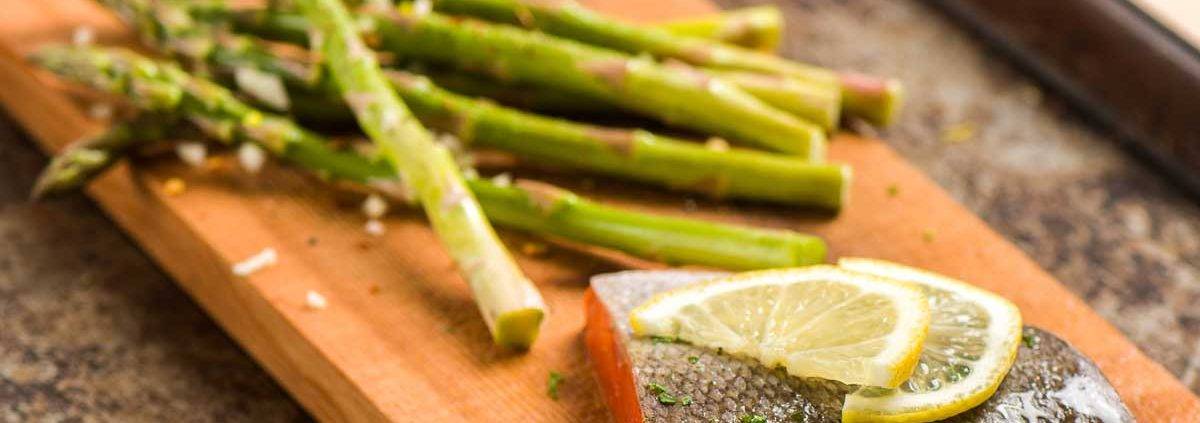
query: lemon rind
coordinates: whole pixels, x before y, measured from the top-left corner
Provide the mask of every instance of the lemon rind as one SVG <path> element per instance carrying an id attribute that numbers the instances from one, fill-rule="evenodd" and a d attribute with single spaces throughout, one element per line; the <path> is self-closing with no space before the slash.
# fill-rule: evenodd
<path id="1" fill-rule="evenodd" d="M 1009 300 L 972 285 L 930 272 L 879 260 L 850 258 L 840 260 L 838 264 L 852 271 L 894 278 L 912 283 L 923 284 L 965 296 L 984 307 L 993 318 L 1004 318 L 989 327 L 988 344 L 992 346 L 978 362 L 1000 364 L 984 372 L 973 372 L 966 380 L 934 393 L 871 398 L 852 394 L 848 396 L 843 409 L 843 422 L 925 422 L 943 419 L 968 410 L 987 400 L 998 388 L 1015 360 L 1020 338 L 1022 323 L 1019 310 Z M 939 405 L 935 402 L 942 397 L 955 398 L 950 402 Z M 893 403 L 898 398 L 905 402 L 899 411 Z"/>

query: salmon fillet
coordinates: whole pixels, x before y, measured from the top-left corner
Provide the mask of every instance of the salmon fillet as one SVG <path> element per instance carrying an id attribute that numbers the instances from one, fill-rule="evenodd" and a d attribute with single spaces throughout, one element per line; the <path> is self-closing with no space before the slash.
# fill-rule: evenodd
<path id="1" fill-rule="evenodd" d="M 766 368 L 751 360 L 685 344 L 632 337 L 628 316 L 631 310 L 657 292 L 722 276 L 719 272 L 666 271 L 629 271 L 593 277 L 585 301 L 587 320 L 585 339 L 590 357 L 610 409 L 616 422 L 737 422 L 750 415 L 764 416 L 770 422 L 840 422 L 844 396 L 855 388 L 833 381 L 792 377 L 781 370 Z M 947 420 L 957 422 L 1133 422 L 1133 418 L 1108 382 L 1091 361 L 1054 335 L 1028 326 L 1014 367 L 991 399 L 971 410 Z M 671 396 L 665 402 L 659 399 L 664 389 Z"/>

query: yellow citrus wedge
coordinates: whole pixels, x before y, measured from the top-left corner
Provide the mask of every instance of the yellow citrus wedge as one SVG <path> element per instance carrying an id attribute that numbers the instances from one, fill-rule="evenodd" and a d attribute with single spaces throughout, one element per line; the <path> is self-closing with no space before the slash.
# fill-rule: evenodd
<path id="1" fill-rule="evenodd" d="M 1018 308 L 1006 299 L 968 284 L 929 272 L 879 260 L 848 258 L 839 261 L 839 266 L 849 271 L 897 280 L 919 286 L 929 298 L 932 314 L 932 322 L 917 366 L 911 377 L 895 389 L 864 387 L 847 396 L 843 409 L 843 422 L 928 422 L 944 419 L 965 411 L 983 402 L 995 392 L 1014 362 L 1021 337 L 1022 320 Z"/>
<path id="2" fill-rule="evenodd" d="M 784 367 L 790 375 L 836 380 L 849 384 L 895 387 L 911 376 L 930 322 L 929 302 L 920 289 L 906 283 L 843 270 L 833 266 L 822 266 L 752 272 L 683 287 L 658 294 L 634 310 L 630 316 L 635 335 L 671 337 L 697 345 L 755 359 L 769 367 Z"/>

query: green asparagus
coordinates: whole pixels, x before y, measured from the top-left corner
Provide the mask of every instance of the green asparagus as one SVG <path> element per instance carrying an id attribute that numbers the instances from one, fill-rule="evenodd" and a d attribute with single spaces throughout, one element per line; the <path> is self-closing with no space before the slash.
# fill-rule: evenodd
<path id="1" fill-rule="evenodd" d="M 812 123 L 826 130 L 831 130 L 837 127 L 841 106 L 841 91 L 836 84 L 815 83 L 808 80 L 767 76 L 758 77 L 742 76 L 745 72 L 728 71 L 730 78 L 722 77 L 722 81 L 733 85 L 768 105 L 789 113 L 807 123 Z M 240 30 L 275 40 L 304 44 L 306 37 L 304 19 L 296 15 L 278 11 L 256 11 L 240 15 L 237 24 Z M 571 100 L 570 106 L 566 107 L 562 104 L 539 104 L 543 107 L 558 106 L 565 112 L 599 110 L 613 101 L 594 95 L 581 97 L 577 95 L 566 94 Z M 474 84 L 463 87 L 471 94 L 511 96 L 503 86 L 496 82 L 480 84 L 477 79 Z M 564 93 L 537 86 L 541 78 L 536 76 L 529 79 L 527 95 L 537 98 L 553 97 L 555 92 L 561 98 Z M 470 62 L 466 69 L 487 69 L 486 63 Z M 679 69 L 686 74 L 696 76 L 686 64 Z M 502 71 L 501 79 L 508 79 L 515 76 Z M 554 88 L 565 90 L 561 84 L 549 84 Z M 442 83 L 444 77 L 434 76 L 435 81 Z M 457 64 L 467 59 L 458 58 L 451 61 Z M 417 58 L 433 60 L 423 53 Z M 787 84 L 779 82 L 787 79 Z M 515 79 L 522 79 L 518 74 Z"/>
<path id="2" fill-rule="evenodd" d="M 315 168 L 329 174 L 354 173 L 363 161 L 352 155 L 328 153 L 318 136 L 299 127 L 286 118 L 261 112 L 245 104 L 224 88 L 208 80 L 192 77 L 177 67 L 161 64 L 127 51 L 49 47 L 38 51 L 32 59 L 61 76 L 119 94 L 124 94 L 138 107 L 147 111 L 181 113 L 213 139 L 227 143 L 242 141 L 258 142 L 268 151 L 309 168 Z M 522 298 L 507 298 L 490 293 L 477 291 L 476 301 L 490 311 L 485 315 L 494 325 L 493 337 L 501 345 L 518 348 L 527 347 L 534 339 L 544 312 L 536 288 L 530 283 L 513 291 Z M 456 222 L 456 230 L 462 231 L 483 226 L 508 265 L 517 268 L 483 218 L 481 210 L 477 206 L 471 209 L 473 222 Z M 453 212 L 461 208 L 448 198 L 435 197 L 431 202 L 418 187 L 417 193 L 424 201 L 427 214 Z M 453 195 L 473 199 L 459 176 L 457 180 L 443 177 L 442 181 L 461 182 Z M 439 146 L 429 150 L 441 153 L 440 167 L 455 165 L 445 148 Z M 485 269 L 487 263 L 473 262 L 472 270 Z M 461 246 L 462 238 L 447 243 L 451 249 Z M 519 308 L 495 307 L 518 303 Z M 393 184 L 394 175 L 382 184 Z M 416 182 L 410 177 L 403 180 L 410 183 Z M 516 282 L 529 282 L 522 277 Z"/>
<path id="3" fill-rule="evenodd" d="M 844 201 L 849 183 L 849 169 L 843 165 L 809 163 L 793 158 L 745 150 L 719 151 L 643 131 L 598 127 L 538 116 L 455 95 L 437 87 L 424 78 L 393 70 L 387 74 L 400 96 L 424 124 L 454 134 L 467 143 L 506 150 L 537 162 L 555 163 L 605 174 L 658 184 L 676 189 L 705 193 L 717 197 L 744 198 L 814 206 L 837 210 Z M 276 57 L 253 48 L 254 43 L 235 34 L 218 37 L 229 47 L 217 49 L 209 56 L 214 69 L 254 66 L 288 81 L 291 86 L 309 85 L 309 90 L 292 89 L 292 105 L 310 109 L 297 114 L 349 117 L 340 101 L 331 102 L 312 92 L 324 89 L 327 84 L 303 76 L 309 72 L 286 72 L 282 70 L 311 68 L 307 63 Z M 169 13 L 125 14 L 129 21 L 155 21 L 155 17 Z M 166 50 L 177 53 L 173 44 L 163 43 Z M 178 28 L 176 33 L 189 32 Z M 158 8 L 170 7 L 159 3 Z"/>
<path id="4" fill-rule="evenodd" d="M 473 16 L 483 19 L 534 28 L 550 34 L 634 54 L 648 53 L 656 57 L 676 59 L 699 66 L 723 69 L 739 69 L 787 76 L 840 87 L 843 93 L 843 109 L 848 114 L 864 117 L 878 124 L 886 125 L 893 120 L 901 102 L 902 90 L 898 81 L 877 78 L 860 74 L 840 74 L 824 69 L 791 61 L 772 55 L 700 38 L 675 35 L 664 29 L 626 23 L 600 15 L 574 2 L 565 1 L 511 0 L 435 0 L 434 9 L 442 13 Z"/>
<path id="5" fill-rule="evenodd" d="M 622 251 L 632 255 L 679 264 L 692 264 L 734 269 L 755 269 L 815 264 L 824 260 L 826 247 L 819 238 L 790 231 L 757 229 L 684 218 L 651 215 L 598 204 L 557 188 L 526 182 L 503 184 L 484 179 L 469 179 L 466 184 L 477 197 L 485 213 L 499 225 L 529 232 Z M 140 97 L 158 92 L 185 91 L 166 87 L 204 81 L 196 77 L 180 80 L 163 79 L 160 75 L 177 73 L 178 68 L 149 60 L 123 50 L 86 48 L 46 47 L 35 56 L 39 64 L 58 74 L 99 89 L 127 96 L 146 111 L 186 117 L 185 121 L 209 123 L 199 127 L 209 134 L 225 137 L 229 133 L 213 128 L 235 128 L 236 141 L 252 142 L 268 148 L 268 152 L 328 179 L 354 182 L 401 201 L 396 173 L 388 163 L 331 148 L 327 140 L 301 128 L 289 120 L 251 110 L 250 114 L 231 114 L 196 104 L 233 102 L 232 93 L 222 89 L 194 91 L 200 96 L 172 103 L 145 101 Z M 57 171 L 64 168 L 49 167 L 45 179 L 60 181 L 55 192 L 78 188 L 97 172 Z M 120 157 L 131 145 L 127 143 L 99 143 L 91 146 L 107 157 Z M 159 123 L 142 129 L 153 132 L 173 132 Z"/>
<path id="6" fill-rule="evenodd" d="M 522 273 L 498 238 L 466 184 L 450 151 L 434 141 L 431 134 L 413 117 L 386 80 L 375 56 L 362 40 L 349 12 L 339 0 L 297 0 L 297 5 L 313 25 L 314 50 L 321 54 L 333 79 L 358 119 L 359 125 L 379 148 L 383 156 L 415 191 L 429 219 L 470 286 L 495 342 L 506 347 L 527 348 L 535 340 L 546 312 L 546 307 L 536 287 Z"/>
<path id="7" fill-rule="evenodd" d="M 75 141 L 54 157 L 39 176 L 33 188 L 31 196 L 37 198 L 72 190 L 79 186 L 81 181 L 87 181 L 106 170 L 122 156 L 125 150 L 136 145 L 165 138 L 169 133 L 167 123 L 173 123 L 174 119 L 151 113 L 139 117 L 131 121 L 117 123 L 111 128 L 98 134 L 85 137 Z"/>
<path id="8" fill-rule="evenodd" d="M 778 8 L 772 5 L 760 5 L 730 10 L 715 14 L 669 21 L 656 25 L 676 35 L 710 39 L 765 52 L 773 52 L 778 48 L 784 24 L 782 14 Z"/>
<path id="9" fill-rule="evenodd" d="M 378 48 L 405 58 L 429 61 L 463 70 L 484 73 L 500 80 L 557 89 L 596 101 L 604 101 L 666 122 L 797 155 L 818 161 L 824 158 L 825 136 L 820 127 L 768 105 L 730 84 L 684 65 L 663 66 L 648 58 L 637 58 L 609 50 L 507 26 L 452 19 L 435 14 L 422 15 L 396 10 L 374 10 L 364 15 L 375 31 L 368 37 L 378 42 Z"/>

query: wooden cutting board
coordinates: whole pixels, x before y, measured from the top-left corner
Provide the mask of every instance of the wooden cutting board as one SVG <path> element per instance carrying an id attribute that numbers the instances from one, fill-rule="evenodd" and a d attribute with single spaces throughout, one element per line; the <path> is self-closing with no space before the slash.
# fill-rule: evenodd
<path id="1" fill-rule="evenodd" d="M 580 301 L 589 275 L 639 263 L 557 246 L 541 256 L 519 255 L 520 264 L 542 289 L 553 311 L 537 345 L 524 355 L 494 349 L 464 284 L 418 213 L 407 211 L 387 220 L 387 235 L 376 239 L 363 232 L 363 217 L 332 191 L 299 172 L 274 166 L 255 177 L 239 172 L 227 156 L 201 169 L 184 168 L 173 160 L 150 161 L 134 170 L 123 164 L 94 183 L 88 193 L 310 412 L 323 421 L 395 420 L 400 421 L 604 421 L 607 417 L 580 338 L 584 319 Z M 836 218 L 787 208 L 701 203 L 692 211 L 684 197 L 597 179 L 594 185 L 561 175 L 555 179 L 602 201 L 658 212 L 812 232 L 827 238 L 834 254 L 890 259 L 956 276 L 1007 296 L 1020 306 L 1028 323 L 1053 331 L 1095 359 L 1141 421 L 1200 421 L 1200 403 L 1188 390 L 1045 272 L 881 142 L 842 135 L 832 143 L 831 158 L 853 164 L 856 174 L 850 207 Z M 112 16 L 86 0 L 0 0 L 0 102 L 50 152 L 102 126 L 87 117 L 85 102 L 44 75 L 35 73 L 20 57 L 43 43 L 68 41 L 73 29 L 84 24 L 96 29 L 101 43 L 129 43 L 132 37 Z M 604 11 L 636 19 L 654 19 L 713 11 L 704 0 L 596 0 L 587 2 Z M 231 265 L 269 247 L 279 250 L 279 264 L 243 279 L 231 274 Z M 548 372 L 557 370 L 567 376 L 557 402 L 545 395 Z M 170 177 L 181 177 L 189 187 L 182 195 L 165 195 L 162 182 Z M 328 297 L 328 309 L 306 310 L 305 294 L 311 290 Z M 503 236 L 516 251 L 533 238 L 506 232 Z"/>

